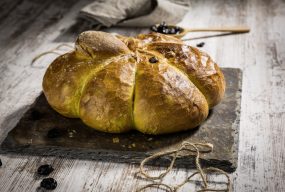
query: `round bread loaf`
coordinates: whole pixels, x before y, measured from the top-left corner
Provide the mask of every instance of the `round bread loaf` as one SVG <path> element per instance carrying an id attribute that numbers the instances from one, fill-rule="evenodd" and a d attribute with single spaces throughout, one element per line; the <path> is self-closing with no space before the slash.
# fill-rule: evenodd
<path id="1" fill-rule="evenodd" d="M 60 56 L 53 61 L 46 71 L 43 80 L 43 90 L 49 104 L 59 113 L 67 117 L 79 118 L 86 124 L 96 130 L 113 133 L 120 133 L 135 129 L 146 134 L 163 134 L 187 130 L 197 127 L 206 119 L 209 110 L 220 102 L 224 94 L 225 88 L 224 76 L 219 68 L 207 54 L 195 48 L 185 44 L 180 40 L 169 36 L 156 33 L 139 35 L 134 37 L 115 36 L 104 32 L 86 31 L 79 35 L 75 44 L 75 50 Z"/>

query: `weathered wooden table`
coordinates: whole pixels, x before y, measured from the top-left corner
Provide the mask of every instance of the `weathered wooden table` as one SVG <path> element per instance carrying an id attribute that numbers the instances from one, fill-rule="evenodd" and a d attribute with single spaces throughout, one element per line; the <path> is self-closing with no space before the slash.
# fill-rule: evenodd
<path id="1" fill-rule="evenodd" d="M 246 24 L 251 27 L 251 32 L 247 34 L 220 36 L 199 39 L 195 37 L 212 35 L 197 33 L 188 36 L 195 39 L 187 42 L 193 46 L 202 41 L 206 43 L 202 49 L 208 52 L 220 66 L 242 68 L 243 76 L 238 168 L 232 176 L 235 191 L 285 191 L 285 80 L 285 1 L 279 1 L 210 1 L 200 1 L 191 1 L 193 6 L 180 24 L 186 27 L 196 27 Z M 81 7 L 93 1 L 89 0 L 78 1 L 74 0 L 66 1 L 41 0 L 37 1 L 31 0 L 0 0 L 0 132 L 0 143 L 4 140 L 9 130 L 14 127 L 28 107 L 40 93 L 42 77 L 47 65 L 55 57 L 51 55 L 40 60 L 34 65 L 30 65 L 31 59 L 37 54 L 54 47 L 63 42 L 73 41 L 76 34 L 83 30 L 92 29 L 92 24 L 75 19 Z M 35 177 L 35 172 L 38 166 L 45 163 L 53 164 L 55 171 L 50 175 L 58 181 L 57 191 L 133 191 L 147 182 L 135 178 L 134 174 L 138 171 L 138 166 L 132 165 L 98 161 L 69 159 L 52 157 L 26 156 L 13 154 L 5 155 L 0 155 L 3 164 L 0 170 L 0 191 L 37 191 L 41 178 Z M 191 174 L 194 170 L 174 169 L 164 182 L 177 183 Z M 138 29 L 126 29 L 112 28 L 107 31 L 116 32 L 129 35 L 133 35 L 146 30 Z M 225 179 L 214 175 L 210 184 L 217 185 Z M 184 186 L 183 191 L 188 191 L 195 188 L 194 183 Z M 153 173 L 163 169 L 158 167 Z"/>

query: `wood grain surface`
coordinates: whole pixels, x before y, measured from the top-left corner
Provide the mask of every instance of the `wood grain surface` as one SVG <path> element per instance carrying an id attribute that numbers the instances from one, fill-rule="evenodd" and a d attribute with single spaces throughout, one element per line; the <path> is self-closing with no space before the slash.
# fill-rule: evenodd
<path id="1" fill-rule="evenodd" d="M 241 34 L 198 38 L 202 36 L 212 36 L 212 33 L 192 33 L 187 36 L 195 39 L 186 42 L 194 46 L 202 41 L 206 43 L 202 49 L 208 52 L 221 67 L 234 67 L 243 69 L 243 76 L 238 169 L 232 176 L 235 191 L 265 191 L 280 192 L 285 191 L 285 127 L 285 32 L 285 2 L 280 0 L 264 1 L 259 0 L 243 1 L 234 1 L 218 0 L 214 1 L 196 0 L 191 2 L 192 6 L 180 25 L 187 27 L 228 26 L 245 24 L 251 27 L 250 34 Z M 54 54 L 41 59 L 33 65 L 29 64 L 35 55 L 54 47 L 64 41 L 72 41 L 79 31 L 93 28 L 92 23 L 84 22 L 76 18 L 80 9 L 93 0 L 78 1 L 74 0 L 55 1 L 51 0 L 0 0 L 0 7 L 0 142 L 2 142 L 11 128 L 15 126 L 18 121 L 41 91 L 42 76 L 50 61 L 55 58 Z M 135 191 L 138 187 L 148 182 L 133 177 L 138 170 L 138 166 L 134 165 L 88 160 L 80 160 L 50 157 L 29 156 L 6 154 L 0 154 L 3 165 L 0 169 L 0 191 L 6 192 L 15 191 L 39 191 L 38 187 L 42 178 L 37 177 L 35 173 L 39 165 L 46 163 L 52 164 L 55 170 L 50 176 L 58 180 L 58 186 L 55 191 L 119 191 Z M 165 183 L 178 183 L 191 174 L 194 170 L 174 169 L 165 179 Z M 111 28 L 106 30 L 124 34 L 133 35 L 146 29 Z M 226 179 L 219 176 L 211 176 L 211 185 L 219 187 Z M 181 191 L 199 190 L 199 181 L 197 180 L 185 186 Z M 164 168 L 159 167 L 150 172 L 156 174 Z"/>

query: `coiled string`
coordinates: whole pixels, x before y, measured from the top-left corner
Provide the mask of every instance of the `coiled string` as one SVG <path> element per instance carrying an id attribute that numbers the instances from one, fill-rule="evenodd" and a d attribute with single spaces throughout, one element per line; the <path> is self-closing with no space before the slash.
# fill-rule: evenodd
<path id="1" fill-rule="evenodd" d="M 149 188 L 158 188 L 170 192 L 176 192 L 183 186 L 187 183 L 191 181 L 191 178 L 198 174 L 199 174 L 202 179 L 203 183 L 202 189 L 198 190 L 198 192 L 209 191 L 224 191 L 229 192 L 231 189 L 231 181 L 229 176 L 227 173 L 220 169 L 212 167 L 206 168 L 201 168 L 200 161 L 200 153 L 210 153 L 213 149 L 213 145 L 209 143 L 197 143 L 183 142 L 179 148 L 172 150 L 163 152 L 159 152 L 152 155 L 146 158 L 141 162 L 139 174 L 143 176 L 142 178 L 152 181 L 153 183 L 145 185 L 137 190 L 137 192 L 143 191 Z M 181 151 L 185 151 L 189 152 L 188 156 L 193 155 L 194 152 L 195 158 L 195 163 L 197 171 L 192 174 L 186 179 L 181 183 L 175 186 L 171 186 L 160 181 L 172 170 L 176 159 Z M 153 176 L 148 174 L 144 168 L 145 164 L 151 160 L 168 155 L 172 155 L 172 159 L 170 164 L 166 170 L 157 176 Z M 224 175 L 227 179 L 226 188 L 222 189 L 217 189 L 209 188 L 207 180 L 206 173 L 213 173 L 215 172 Z"/>
<path id="2" fill-rule="evenodd" d="M 63 54 L 56 51 L 60 51 L 60 48 L 65 47 L 70 49 L 68 50 L 73 50 L 74 48 L 74 47 L 68 44 L 63 43 L 54 48 L 48 51 L 43 52 L 37 55 L 32 59 L 31 64 L 32 65 L 40 58 L 46 55 L 51 54 L 61 55 Z"/>

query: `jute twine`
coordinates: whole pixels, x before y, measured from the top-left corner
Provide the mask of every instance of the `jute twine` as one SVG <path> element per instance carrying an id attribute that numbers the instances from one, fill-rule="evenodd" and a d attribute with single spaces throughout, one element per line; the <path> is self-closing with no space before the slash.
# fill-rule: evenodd
<path id="1" fill-rule="evenodd" d="M 143 191 L 149 188 L 158 188 L 165 191 L 172 192 L 176 192 L 183 186 L 187 183 L 191 181 L 191 178 L 198 174 L 199 174 L 201 178 L 203 183 L 202 188 L 197 192 L 210 191 L 222 191 L 231 192 L 231 182 L 230 178 L 228 174 L 222 170 L 214 167 L 202 168 L 200 164 L 200 153 L 208 153 L 213 151 L 213 145 L 209 143 L 197 143 L 183 142 L 180 147 L 169 151 L 159 152 L 152 155 L 146 158 L 141 162 L 140 166 L 140 170 L 138 174 L 143 176 L 141 178 L 151 181 L 153 182 L 138 189 L 137 192 Z M 192 174 L 186 179 L 181 183 L 175 186 L 167 185 L 169 184 L 162 183 L 162 179 L 172 170 L 176 159 L 182 151 L 188 152 L 187 156 L 195 155 L 195 163 L 197 171 Z M 145 164 L 150 161 L 163 156 L 167 156 L 167 155 L 171 155 L 172 159 L 170 164 L 166 170 L 157 176 L 153 176 L 148 174 L 144 168 Z M 227 179 L 226 188 L 220 189 L 209 188 L 207 179 L 206 174 L 209 173 L 218 173 L 224 175 Z"/>
<path id="2" fill-rule="evenodd" d="M 74 47 L 68 44 L 65 44 L 63 43 L 54 48 L 48 51 L 43 52 L 37 55 L 32 59 L 31 64 L 32 65 L 40 58 L 46 55 L 51 54 L 61 55 L 63 54 L 57 51 L 60 51 L 60 48 L 65 47 L 69 48 L 70 50 L 72 49 L 73 51 Z"/>

